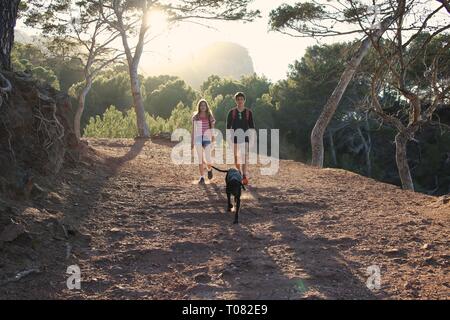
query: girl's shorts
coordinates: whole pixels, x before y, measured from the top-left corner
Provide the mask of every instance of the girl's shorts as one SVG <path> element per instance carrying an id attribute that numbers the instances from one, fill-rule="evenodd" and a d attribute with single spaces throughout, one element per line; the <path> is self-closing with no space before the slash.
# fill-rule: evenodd
<path id="1" fill-rule="evenodd" d="M 208 138 L 202 137 L 197 137 L 195 140 L 195 144 L 198 145 L 202 144 L 202 147 L 205 147 L 211 144 L 211 142 Z"/>

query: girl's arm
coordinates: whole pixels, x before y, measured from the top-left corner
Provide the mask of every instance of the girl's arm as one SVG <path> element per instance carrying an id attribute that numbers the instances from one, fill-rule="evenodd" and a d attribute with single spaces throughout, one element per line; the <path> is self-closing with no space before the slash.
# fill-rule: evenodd
<path id="1" fill-rule="evenodd" d="M 212 129 L 211 137 L 211 141 L 214 142 L 215 142 L 215 131 L 214 133 L 215 125 L 216 121 L 213 115 L 211 115 L 211 131 Z"/>
<path id="2" fill-rule="evenodd" d="M 194 141 L 195 127 L 194 118 L 192 118 L 192 123 L 191 138 L 191 148 L 195 147 L 194 146 Z"/>

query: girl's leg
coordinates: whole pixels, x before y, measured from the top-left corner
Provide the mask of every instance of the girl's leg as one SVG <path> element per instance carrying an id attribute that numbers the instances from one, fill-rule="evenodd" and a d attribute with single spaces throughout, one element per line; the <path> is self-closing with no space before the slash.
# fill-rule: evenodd
<path id="1" fill-rule="evenodd" d="M 212 159 L 211 155 L 212 151 L 212 147 L 211 144 L 209 144 L 205 146 L 204 151 L 205 155 L 205 159 L 204 163 L 208 171 L 209 171 L 213 168 L 211 166 L 212 164 Z"/>
<path id="2" fill-rule="evenodd" d="M 199 165 L 199 169 L 200 177 L 204 177 L 204 173 L 203 158 L 203 149 L 201 145 L 196 145 L 196 148 L 198 157 Z"/>

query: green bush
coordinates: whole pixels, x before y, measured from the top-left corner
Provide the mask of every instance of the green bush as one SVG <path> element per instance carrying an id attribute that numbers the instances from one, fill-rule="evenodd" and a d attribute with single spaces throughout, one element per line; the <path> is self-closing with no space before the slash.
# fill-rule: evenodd
<path id="1" fill-rule="evenodd" d="M 118 110 L 117 110 L 115 106 L 110 106 L 105 112 L 102 117 L 98 116 L 90 118 L 89 122 L 84 131 L 84 137 L 111 138 L 133 138 L 137 136 L 137 129 L 135 113 L 133 109 L 131 109 L 125 114 Z"/>
<path id="2" fill-rule="evenodd" d="M 102 116 L 91 117 L 84 131 L 83 137 L 110 138 L 135 138 L 138 134 L 136 120 L 136 114 L 133 108 L 129 109 L 126 113 L 117 110 L 115 106 L 110 106 Z M 149 113 L 145 112 L 145 120 L 150 130 L 151 136 L 163 132 L 172 132 L 178 128 L 183 128 L 191 130 L 191 126 L 192 110 L 181 103 L 179 103 L 173 110 L 169 119 L 167 120 L 160 117 L 153 118 Z"/>
<path id="3" fill-rule="evenodd" d="M 166 121 L 165 132 L 172 132 L 176 129 L 181 128 L 187 129 L 187 130 L 191 131 L 192 127 L 192 119 L 193 111 L 189 108 L 184 106 L 184 104 L 180 102 L 172 112 L 170 118 Z"/>

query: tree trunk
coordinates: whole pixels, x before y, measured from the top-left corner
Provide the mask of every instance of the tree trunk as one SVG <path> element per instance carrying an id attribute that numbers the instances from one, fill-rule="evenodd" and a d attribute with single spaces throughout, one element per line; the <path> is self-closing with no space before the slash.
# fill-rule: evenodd
<path id="1" fill-rule="evenodd" d="M 331 153 L 334 166 L 337 167 L 337 158 L 334 144 L 333 135 L 331 131 L 329 131 L 329 140 L 331 149 Z"/>
<path id="2" fill-rule="evenodd" d="M 371 147 L 368 141 L 369 140 L 365 138 L 360 127 L 358 125 L 357 130 L 359 135 L 363 143 L 364 147 L 365 155 L 366 159 L 367 175 L 369 177 L 371 177 L 371 164 L 370 155 Z"/>
<path id="3" fill-rule="evenodd" d="M 145 120 L 145 114 L 143 101 L 141 92 L 140 88 L 140 84 L 137 67 L 130 67 L 130 72 L 131 88 L 137 120 L 137 124 L 138 132 L 139 137 L 147 138 L 150 137 L 150 134 L 148 126 Z"/>
<path id="4" fill-rule="evenodd" d="M 138 74 L 138 67 L 145 43 L 145 35 L 148 29 L 148 19 L 149 9 L 147 1 L 140 1 L 142 11 L 141 26 L 139 33 L 138 41 L 136 45 L 134 55 L 133 54 L 128 42 L 128 36 L 123 21 L 123 14 L 125 9 L 127 8 L 121 7 L 123 3 L 120 1 L 113 1 L 113 9 L 117 19 L 117 29 L 120 33 L 124 49 L 127 59 L 131 84 L 131 89 L 137 121 L 138 136 L 144 138 L 150 138 L 150 132 L 147 124 L 145 118 L 144 106 L 140 86 L 140 82 Z"/>
<path id="5" fill-rule="evenodd" d="M 11 61 L 11 52 L 14 42 L 14 27 L 15 27 L 20 0 L 0 0 L 0 65 L 0 69 L 6 70 L 8 71 L 12 70 Z"/>
<path id="6" fill-rule="evenodd" d="M 368 113 L 366 113 L 366 117 L 365 121 L 367 134 L 367 142 L 368 148 L 366 153 L 366 157 L 367 171 L 368 177 L 372 177 L 372 168 L 370 156 L 372 145 L 371 133 L 370 128 L 370 124 L 368 118 Z"/>
<path id="7" fill-rule="evenodd" d="M 404 133 L 400 132 L 395 136 L 396 154 L 396 160 L 397 166 L 403 189 L 410 190 L 414 191 L 414 187 L 409 167 L 407 159 L 407 147 L 408 137 Z"/>
<path id="8" fill-rule="evenodd" d="M 312 165 L 321 168 L 323 167 L 324 155 L 323 136 L 326 129 L 333 116 L 342 97 L 357 68 L 366 54 L 367 54 L 371 45 L 370 39 L 366 38 L 362 43 L 356 55 L 349 62 L 332 94 L 328 100 L 311 133 L 312 155 Z"/>
<path id="9" fill-rule="evenodd" d="M 332 118 L 341 99 L 358 66 L 359 66 L 362 60 L 369 50 L 373 41 L 377 41 L 388 27 L 392 20 L 392 18 L 386 18 L 381 24 L 381 28 L 374 31 L 371 37 L 366 37 L 362 42 L 358 50 L 349 62 L 332 94 L 328 100 L 311 133 L 312 159 L 312 166 L 323 168 L 324 154 L 323 138 L 327 127 Z"/>
<path id="10" fill-rule="evenodd" d="M 86 97 L 92 86 L 92 79 L 87 79 L 84 87 L 78 98 L 78 106 L 74 119 L 74 128 L 75 134 L 78 140 L 80 140 L 81 136 L 81 132 L 80 125 L 82 115 L 85 107 L 85 103 Z"/>

